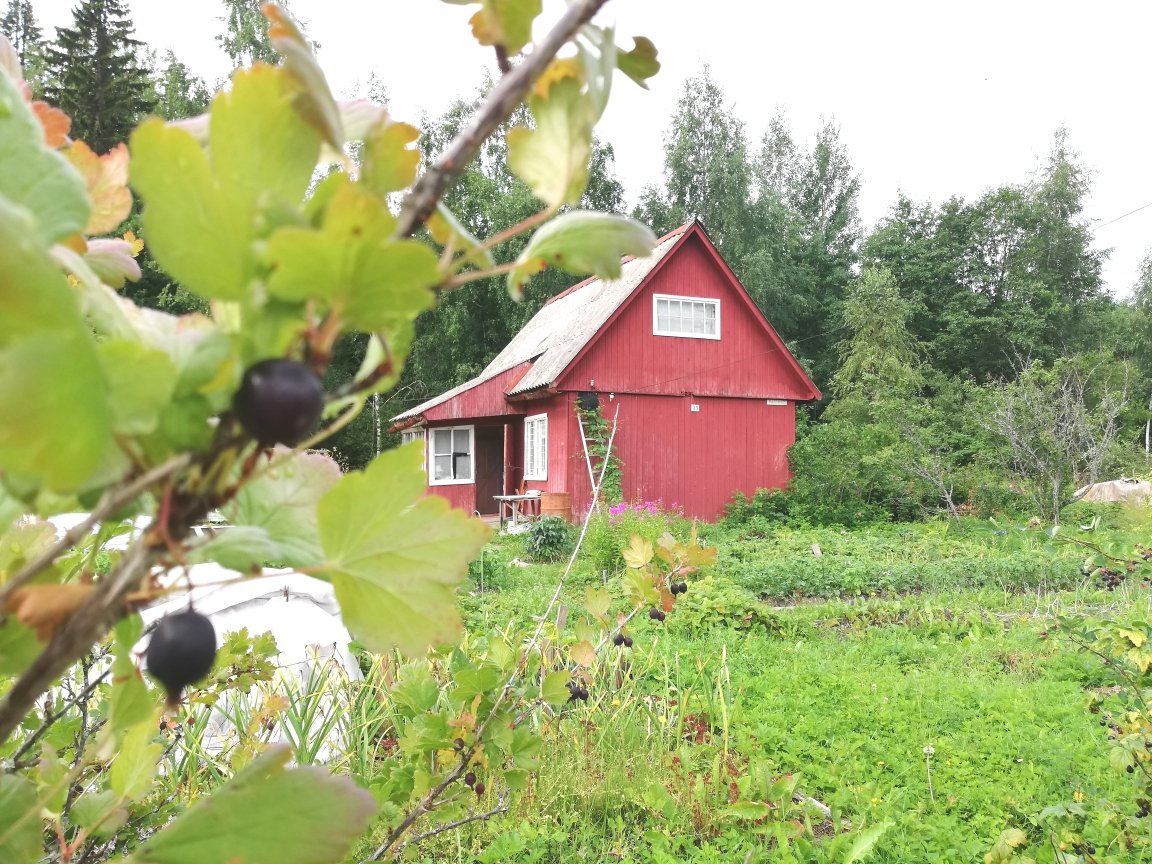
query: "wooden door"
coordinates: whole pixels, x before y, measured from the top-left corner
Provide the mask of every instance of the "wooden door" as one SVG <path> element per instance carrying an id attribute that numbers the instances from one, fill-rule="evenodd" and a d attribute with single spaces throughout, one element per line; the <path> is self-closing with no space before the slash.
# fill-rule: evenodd
<path id="1" fill-rule="evenodd" d="M 475 479 L 476 509 L 482 514 L 492 514 L 499 511 L 493 496 L 503 494 L 503 473 L 504 427 L 500 426 L 476 426 L 475 431 Z"/>

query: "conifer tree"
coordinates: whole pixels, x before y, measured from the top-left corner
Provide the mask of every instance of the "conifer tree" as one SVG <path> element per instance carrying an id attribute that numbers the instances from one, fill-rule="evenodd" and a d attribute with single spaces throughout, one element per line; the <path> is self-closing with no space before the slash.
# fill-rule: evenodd
<path id="1" fill-rule="evenodd" d="M 25 79 L 30 85 L 35 95 L 39 96 L 42 90 L 45 64 L 42 31 L 36 21 L 30 0 L 11 0 L 4 15 L 0 20 L 0 30 L 10 41 L 24 71 Z"/>
<path id="2" fill-rule="evenodd" d="M 56 42 L 47 46 L 48 82 L 45 91 L 48 99 L 72 117 L 72 136 L 84 140 L 95 152 L 102 153 L 125 140 L 133 127 L 153 106 L 153 86 L 148 72 L 138 60 L 137 53 L 142 43 L 133 37 L 134 30 L 124 0 L 83 0 L 74 11 L 73 27 L 57 29 Z"/>

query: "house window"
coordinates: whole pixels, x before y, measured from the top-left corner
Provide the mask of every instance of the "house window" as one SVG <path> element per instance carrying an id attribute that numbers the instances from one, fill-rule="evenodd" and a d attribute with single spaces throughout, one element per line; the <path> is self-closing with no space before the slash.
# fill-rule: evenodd
<path id="1" fill-rule="evenodd" d="M 402 445 L 417 441 L 421 442 L 422 447 L 425 443 L 426 439 L 426 430 L 421 426 L 401 431 L 401 443 Z M 425 446 L 420 468 L 424 470 L 426 466 L 426 448 Z"/>
<path id="2" fill-rule="evenodd" d="M 473 482 L 474 426 L 463 426 L 460 427 L 436 428 L 431 430 L 431 469 L 429 481 L 431 485 L 465 484 Z"/>
<path id="3" fill-rule="evenodd" d="M 709 339 L 720 340 L 720 303 L 718 299 L 699 298 L 658 294 L 654 296 L 653 315 L 653 335 Z"/>
<path id="4" fill-rule="evenodd" d="M 524 480 L 547 480 L 547 414 L 541 414 L 525 418 L 525 461 Z"/>

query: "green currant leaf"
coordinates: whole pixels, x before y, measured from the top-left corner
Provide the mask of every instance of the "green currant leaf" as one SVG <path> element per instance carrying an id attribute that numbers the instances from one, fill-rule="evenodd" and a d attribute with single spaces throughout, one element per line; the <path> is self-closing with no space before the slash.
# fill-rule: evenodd
<path id="1" fill-rule="evenodd" d="M 245 201 L 265 205 L 273 202 L 294 207 L 298 205 L 307 189 L 319 157 L 320 137 L 292 105 L 301 89 L 283 69 L 258 64 L 234 74 L 231 89 L 220 94 L 212 105 L 210 131 L 212 170 L 221 188 L 240 195 Z"/>
<path id="2" fill-rule="evenodd" d="M 236 300 L 247 299 L 254 272 L 252 210 L 238 195 L 226 193 L 211 171 L 206 154 L 194 137 L 183 129 L 168 126 L 156 118 L 143 122 L 131 135 L 131 182 L 144 201 L 143 225 L 151 253 L 162 266 L 187 289 L 203 297 Z"/>
<path id="3" fill-rule="evenodd" d="M 90 209 L 85 183 L 79 173 L 63 155 L 45 146 L 42 128 L 9 75 L 0 73 L 0 200 L 7 199 L 26 211 L 31 217 L 30 229 L 41 245 L 47 247 L 68 236 L 82 231 L 87 223 Z"/>
<path id="4" fill-rule="evenodd" d="M 0 626 L 0 675 L 13 676 L 20 674 L 36 659 L 44 645 L 36 639 L 35 632 L 9 615 Z"/>
<path id="5" fill-rule="evenodd" d="M 380 652 L 397 648 L 410 655 L 422 654 L 429 646 L 455 641 L 462 629 L 455 603 L 455 589 L 465 579 L 467 563 L 477 554 L 490 534 L 489 528 L 435 496 L 424 497 L 427 476 L 421 466 L 422 448 L 405 446 L 379 455 L 365 471 L 348 474 L 319 502 L 318 519 L 321 540 L 330 566 L 329 572 L 348 629 L 371 650 Z"/>
<path id="6" fill-rule="evenodd" d="M 98 792 L 93 791 L 82 795 L 76 800 L 69 814 L 69 818 L 76 826 L 85 829 L 92 837 L 101 838 L 111 836 L 127 821 L 127 811 L 120 805 L 118 795 L 111 790 L 105 789 Z"/>
<path id="7" fill-rule="evenodd" d="M 647 79 L 657 74 L 661 65 L 657 58 L 657 49 L 650 39 L 638 35 L 634 40 L 634 48 L 627 52 L 617 50 L 616 61 L 618 68 L 642 88 L 647 89 Z"/>
<path id="8" fill-rule="evenodd" d="M 153 743 L 156 736 L 156 725 L 149 720 L 134 727 L 123 739 L 111 767 L 109 774 L 109 787 L 123 800 L 132 800 L 146 793 L 157 770 L 157 764 L 163 748 L 160 743 Z"/>
<path id="9" fill-rule="evenodd" d="M 529 103 L 536 126 L 533 130 L 518 126 L 507 133 L 509 168 L 531 188 L 535 196 L 553 208 L 579 201 L 588 180 L 588 164 L 591 153 L 592 131 L 595 117 L 593 107 L 581 88 L 581 81 L 570 77 L 556 82 L 549 88 L 547 96 L 532 98 Z"/>
<path id="10" fill-rule="evenodd" d="M 31 864 L 41 859 L 41 822 L 35 786 L 28 779 L 12 774 L 0 774 L 0 861 L 16 864 Z M 7 77 L 0 72 L 0 78 Z"/>
<path id="11" fill-rule="evenodd" d="M 650 229 L 633 219 L 619 215 L 588 211 L 571 211 L 555 218 L 537 231 L 517 259 L 517 267 L 507 275 L 509 292 L 518 297 L 529 277 L 551 264 L 570 273 L 581 274 L 590 272 L 604 279 L 614 279 L 620 276 L 623 256 L 645 257 L 656 246 L 656 238 Z"/>
<path id="12" fill-rule="evenodd" d="M 358 836 L 366 829 L 376 808 L 372 796 L 347 779 L 336 777 L 323 768 L 303 767 L 285 770 L 292 751 L 288 746 L 271 746 L 224 787 L 199 802 L 150 839 L 127 860 L 136 864 L 210 864 L 214 862 L 243 862 L 247 864 L 330 864 L 343 859 Z"/>
<path id="13" fill-rule="evenodd" d="M 0 405 L 8 406 L 0 430 L 0 469 L 16 474 L 37 478 L 56 491 L 74 491 L 93 475 L 111 446 L 111 419 L 94 343 L 80 316 L 75 297 L 58 270 L 37 245 L 25 216 L 0 199 L 0 249 L 4 250 L 4 266 L 0 268 L 0 378 Z"/>
<path id="14" fill-rule="evenodd" d="M 235 528 L 227 529 L 199 550 L 206 558 L 242 570 L 253 564 L 274 561 L 290 567 L 312 567 L 321 565 L 325 560 L 316 521 L 316 507 L 321 498 L 338 483 L 341 476 L 340 468 L 332 458 L 320 453 L 291 453 L 285 448 L 277 448 L 271 463 L 251 482 L 245 485 L 222 513 Z M 247 561 L 235 560 L 243 555 L 243 549 L 236 546 L 236 534 L 246 528 L 260 529 L 268 544 L 258 543 Z M 231 561 L 221 561 L 213 552 L 230 548 Z"/>
<path id="15" fill-rule="evenodd" d="M 365 139 L 361 156 L 361 183 L 381 198 L 392 192 L 404 190 L 414 182 L 420 159 L 420 151 L 411 146 L 419 137 L 420 131 L 410 125 L 385 119 L 372 128 Z"/>
<path id="16" fill-rule="evenodd" d="M 551 706 L 556 707 L 562 705 L 568 700 L 570 693 L 567 686 L 572 677 L 567 670 L 558 670 L 550 673 L 545 677 L 540 689 L 541 698 Z"/>
<path id="17" fill-rule="evenodd" d="M 272 295 L 288 300 L 321 299 L 341 308 L 348 326 L 365 331 L 389 333 L 407 328 L 418 314 L 431 306 L 434 298 L 430 289 L 439 279 L 436 253 L 418 241 L 392 239 L 395 222 L 384 201 L 349 182 L 332 196 L 321 231 L 288 227 L 273 234 L 268 243 L 268 256 L 274 268 L 268 286 Z"/>
<path id="18" fill-rule="evenodd" d="M 102 369 L 109 386 L 114 432 L 125 435 L 138 435 L 150 433 L 157 428 L 161 412 L 170 401 L 175 387 L 177 371 L 167 353 L 124 339 L 115 339 L 99 343 L 98 350 Z"/>
<path id="19" fill-rule="evenodd" d="M 454 243 L 456 248 L 467 251 L 469 258 L 485 266 L 491 267 L 495 265 L 495 261 L 490 252 L 480 248 L 480 243 L 477 239 L 442 202 L 438 202 L 436 210 L 427 221 L 427 227 L 433 239 L 442 246 L 447 246 L 450 242 Z"/>

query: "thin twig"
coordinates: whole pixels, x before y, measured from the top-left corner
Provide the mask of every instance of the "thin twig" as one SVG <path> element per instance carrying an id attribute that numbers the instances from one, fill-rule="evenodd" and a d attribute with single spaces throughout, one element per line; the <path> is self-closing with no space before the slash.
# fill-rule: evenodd
<path id="1" fill-rule="evenodd" d="M 482 145 L 522 102 L 538 77 L 542 74 L 559 50 L 576 36 L 580 29 L 591 20 L 608 0 L 577 0 L 569 5 L 563 16 L 552 29 L 518 65 L 500 79 L 490 93 L 487 100 L 468 125 L 420 178 L 403 201 L 396 231 L 397 236 L 411 236 L 423 226 L 444 194 L 478 153 Z"/>
<path id="2" fill-rule="evenodd" d="M 437 835 L 473 822 L 486 821 L 498 815 L 509 811 L 508 798 L 508 791 L 504 790 L 500 797 L 496 807 L 483 813 L 474 813 L 452 822 L 441 825 L 434 829 L 411 838 L 397 848 L 397 854 L 407 847 Z"/>
<path id="3" fill-rule="evenodd" d="M 50 728 L 56 722 L 74 707 L 87 701 L 95 691 L 112 674 L 110 668 L 91 682 L 77 695 L 69 699 L 65 705 L 57 711 L 47 716 L 41 724 L 21 745 L 12 758 L 15 770 L 21 770 L 35 764 L 31 762 L 26 763 L 21 760 Z"/>
<path id="4" fill-rule="evenodd" d="M 13 591 L 33 578 L 63 553 L 89 534 L 98 523 L 133 500 L 151 487 L 186 468 L 192 461 L 191 454 L 182 454 L 143 474 L 125 485 L 108 491 L 85 520 L 67 531 L 63 536 L 43 553 L 24 566 L 0 587 L 0 611 L 4 608 L 7 600 Z"/>

